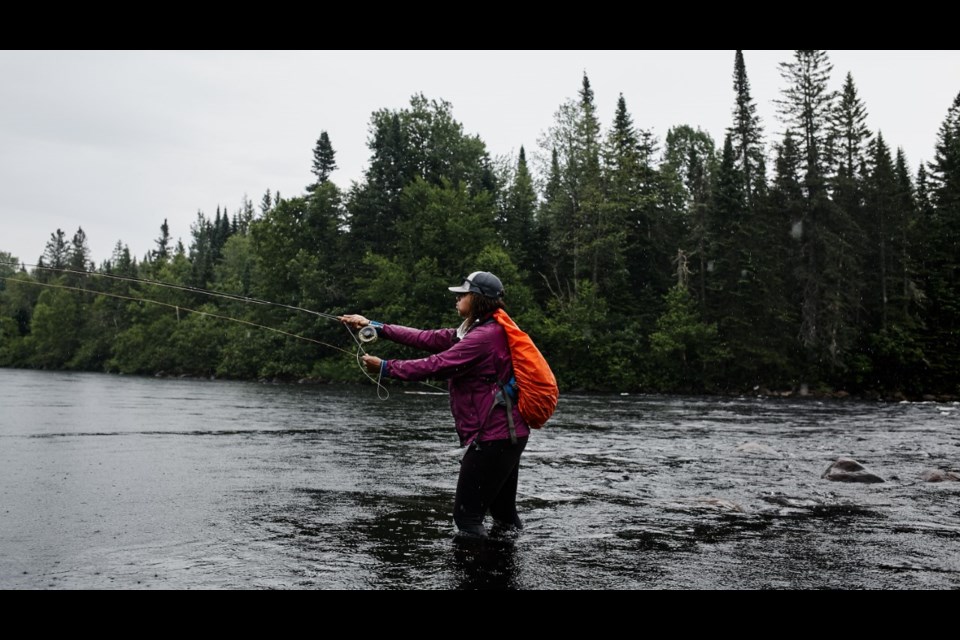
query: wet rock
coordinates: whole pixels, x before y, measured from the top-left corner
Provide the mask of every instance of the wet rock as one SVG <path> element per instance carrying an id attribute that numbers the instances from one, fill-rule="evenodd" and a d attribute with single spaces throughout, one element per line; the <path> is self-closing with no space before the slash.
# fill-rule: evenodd
<path id="1" fill-rule="evenodd" d="M 823 502 L 814 498 L 795 497 L 783 495 L 770 495 L 768 496 L 761 496 L 761 499 L 770 503 L 792 508 L 811 508 L 821 506 Z"/>
<path id="2" fill-rule="evenodd" d="M 782 454 L 774 449 L 766 445 L 751 441 L 749 442 L 743 443 L 736 447 L 736 451 L 754 455 L 763 455 L 778 458 L 783 458 Z"/>
<path id="3" fill-rule="evenodd" d="M 885 481 L 882 478 L 871 472 L 858 462 L 850 458 L 840 458 L 829 467 L 820 477 L 831 481 L 865 483 L 880 483 Z"/>
<path id="4" fill-rule="evenodd" d="M 921 474 L 921 479 L 926 482 L 960 481 L 960 473 L 952 471 L 947 471 L 939 469 L 926 469 Z"/>
<path id="5" fill-rule="evenodd" d="M 727 499 L 712 497 L 695 497 L 676 502 L 665 503 L 667 509 L 688 513 L 718 512 L 725 513 L 746 513 L 745 509 L 737 503 Z"/>
<path id="6" fill-rule="evenodd" d="M 719 498 L 707 498 L 702 501 L 704 505 L 720 511 L 727 511 L 743 513 L 746 511 L 742 506 L 730 500 Z"/>

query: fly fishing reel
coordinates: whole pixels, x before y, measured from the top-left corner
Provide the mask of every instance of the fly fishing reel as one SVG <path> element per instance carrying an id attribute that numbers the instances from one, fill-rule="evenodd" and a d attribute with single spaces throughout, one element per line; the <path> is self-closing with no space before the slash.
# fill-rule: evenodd
<path id="1" fill-rule="evenodd" d="M 359 340 L 363 343 L 370 343 L 376 341 L 378 336 L 376 328 L 370 325 L 362 327 L 357 333 Z"/>

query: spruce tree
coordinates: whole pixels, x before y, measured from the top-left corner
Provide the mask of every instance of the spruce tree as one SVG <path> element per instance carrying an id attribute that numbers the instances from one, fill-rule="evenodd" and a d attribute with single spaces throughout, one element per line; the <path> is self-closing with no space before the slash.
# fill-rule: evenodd
<path id="1" fill-rule="evenodd" d="M 263 195 L 260 203 L 261 215 L 265 215 L 273 206 L 272 196 L 270 189 L 267 189 Z"/>
<path id="2" fill-rule="evenodd" d="M 957 363 L 960 359 L 960 252 L 956 251 L 960 243 L 960 93 L 947 111 L 947 115 L 938 132 L 934 160 L 929 165 L 929 195 L 933 207 L 925 292 L 927 296 L 925 343 L 924 351 L 930 360 L 931 376 L 934 387 L 942 392 L 960 393 L 957 374 Z"/>
<path id="3" fill-rule="evenodd" d="M 734 121 L 727 131 L 731 137 L 737 160 L 737 167 L 742 177 L 744 186 L 744 200 L 747 207 L 752 207 L 756 191 L 765 187 L 760 167 L 763 162 L 762 128 L 759 117 L 756 112 L 757 108 L 750 94 L 750 87 L 742 51 L 737 49 L 735 56 L 734 79 L 735 103 L 733 115 Z"/>
<path id="4" fill-rule="evenodd" d="M 533 285 L 537 281 L 532 277 L 542 271 L 541 258 L 541 248 L 538 242 L 536 223 L 537 196 L 534 188 L 533 179 L 527 164 L 525 149 L 521 146 L 517 163 L 511 182 L 507 188 L 505 205 L 499 220 L 498 228 L 502 241 L 514 263 L 529 276 L 528 284 Z"/>
<path id="5" fill-rule="evenodd" d="M 162 263 L 167 261 L 169 257 L 169 248 L 170 238 L 168 220 L 165 218 L 163 223 L 160 228 L 161 230 L 161 235 L 155 242 L 157 248 L 152 253 L 155 260 Z"/>
<path id="6" fill-rule="evenodd" d="M 73 271 L 87 271 L 89 266 L 90 258 L 90 250 L 88 246 L 86 235 L 81 226 L 74 235 L 71 242 L 69 266 Z"/>
<path id="7" fill-rule="evenodd" d="M 804 297 L 802 288 L 805 263 L 803 252 L 803 236 L 804 214 L 806 207 L 802 176 L 802 157 L 794 135 L 788 130 L 777 150 L 774 175 L 770 193 L 770 214 L 772 226 L 775 231 L 769 238 L 774 252 L 784 257 L 776 263 L 780 269 L 775 271 L 783 285 L 781 290 L 787 304 L 777 310 L 788 328 L 784 335 L 799 338 L 800 320 Z M 799 360 L 803 341 L 791 339 L 788 359 L 791 372 L 798 378 L 802 372 L 796 368 L 803 364 Z"/>
<path id="8" fill-rule="evenodd" d="M 62 269 L 68 266 L 70 259 L 70 246 L 66 239 L 66 235 L 62 230 L 58 228 L 55 233 L 52 233 L 50 238 L 46 244 L 45 249 L 41 260 L 45 260 L 46 266 L 52 269 Z M 47 279 L 43 274 L 39 274 L 43 280 Z"/>
<path id="9" fill-rule="evenodd" d="M 665 208 L 663 226 L 668 228 L 674 220 L 678 229 L 664 234 L 669 246 L 680 248 L 690 258 L 692 277 L 692 293 L 702 310 L 707 297 L 707 279 L 709 256 L 709 242 L 708 215 L 710 186 L 716 163 L 714 143 L 709 134 L 686 125 L 670 128 L 667 135 L 664 162 L 661 168 L 664 182 L 662 200 Z M 664 263 L 665 274 L 671 273 Z"/>
<path id="10" fill-rule="evenodd" d="M 739 309 L 737 285 L 744 266 L 742 252 L 746 250 L 743 234 L 745 206 L 744 178 L 736 166 L 736 157 L 731 137 L 729 133 L 725 138 L 723 149 L 712 187 L 707 220 L 707 271 L 705 281 L 707 285 L 707 296 L 705 308 L 708 320 L 712 321 L 741 314 L 734 309 Z"/>
<path id="11" fill-rule="evenodd" d="M 540 143 L 541 147 L 557 154 L 557 176 L 553 184 L 560 189 L 545 196 L 548 228 L 550 233 L 548 267 L 553 295 L 563 295 L 563 290 L 576 297 L 581 279 L 590 279 L 596 286 L 601 278 L 602 254 L 606 245 L 606 235 L 611 229 L 605 217 L 600 165 L 600 125 L 597 117 L 593 91 L 588 78 L 584 73 L 577 100 L 570 100 L 561 105 L 555 116 L 554 124 Z"/>
<path id="12" fill-rule="evenodd" d="M 863 303 L 868 315 L 869 330 L 878 331 L 886 329 L 890 323 L 889 312 L 896 281 L 901 279 L 903 265 L 897 265 L 904 252 L 896 250 L 903 234 L 898 219 L 897 189 L 893 161 L 882 134 L 878 133 L 870 149 L 870 170 L 866 196 L 865 217 L 861 226 L 866 233 L 868 250 L 865 255 L 865 285 L 863 295 Z"/>
<path id="13" fill-rule="evenodd" d="M 327 182 L 331 173 L 337 168 L 335 160 L 335 152 L 326 131 L 322 131 L 316 143 L 313 153 L 313 162 L 311 171 L 316 177 L 316 181 L 307 187 L 307 191 L 312 193 L 321 185 Z"/>
<path id="14" fill-rule="evenodd" d="M 817 50 L 797 50 L 793 62 L 781 63 L 781 74 L 788 84 L 783 91 L 783 99 L 778 102 L 783 120 L 797 134 L 803 159 L 803 174 L 805 194 L 800 246 L 803 263 L 798 272 L 802 299 L 800 335 L 807 354 L 809 376 L 829 379 L 841 374 L 848 354 L 856 338 L 856 317 L 859 303 L 861 258 L 858 245 L 861 232 L 852 216 L 829 197 L 828 182 L 834 138 L 830 126 L 836 95 L 827 86 L 832 67 L 825 52 Z"/>

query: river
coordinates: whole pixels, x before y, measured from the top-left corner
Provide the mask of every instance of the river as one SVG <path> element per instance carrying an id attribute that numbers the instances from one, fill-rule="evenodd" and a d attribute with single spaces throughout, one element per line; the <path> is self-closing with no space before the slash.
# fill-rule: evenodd
<path id="1" fill-rule="evenodd" d="M 526 527 L 519 534 L 478 544 L 455 541 L 451 510 L 460 456 L 446 397 L 423 387 L 391 387 L 389 399 L 379 400 L 373 385 L 299 385 L 0 369 L 0 589 L 476 589 L 957 589 L 960 583 L 960 481 L 924 482 L 920 475 L 927 469 L 960 471 L 960 406 L 955 403 L 891 403 L 839 400 L 563 394 L 555 419 L 531 437 L 522 461 L 518 507 Z M 820 476 L 839 457 L 854 457 L 886 481 L 875 484 L 830 482 Z"/>

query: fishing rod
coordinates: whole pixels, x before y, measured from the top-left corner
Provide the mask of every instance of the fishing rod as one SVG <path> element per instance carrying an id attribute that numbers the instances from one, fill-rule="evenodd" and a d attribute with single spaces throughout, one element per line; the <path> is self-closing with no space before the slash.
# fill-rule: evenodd
<path id="1" fill-rule="evenodd" d="M 55 267 L 17 262 L 0 261 L 0 265 L 15 266 L 24 266 L 48 271 L 86 276 L 96 276 L 115 280 L 162 287 L 236 301 L 264 305 L 276 306 L 339 321 L 339 316 L 287 304 L 263 300 L 237 294 L 214 291 L 186 285 L 181 285 L 154 280 L 92 271 L 92 272 L 78 270 L 61 267 Z M 363 342 L 369 342 L 373 340 L 367 339 Z"/>
<path id="2" fill-rule="evenodd" d="M 10 281 L 18 283 L 87 293 L 137 302 L 153 304 L 176 310 L 178 321 L 180 311 L 236 322 L 328 347 L 354 357 L 362 373 L 377 386 L 377 397 L 382 400 L 389 399 L 389 391 L 382 383 L 382 372 L 375 378 L 367 371 L 361 357 L 368 354 L 362 345 L 377 340 L 376 328 L 368 325 L 362 328 L 355 334 L 344 325 L 346 330 L 357 346 L 357 351 L 353 352 L 329 343 L 243 319 L 145 298 L 91 290 L 73 286 L 22 280 L 0 276 L 0 281 Z M 27 265 L 46 270 L 87 275 L 99 275 L 121 280 L 150 284 L 199 293 L 235 300 L 282 307 L 305 312 L 340 322 L 340 316 L 333 315 L 293 306 L 196 288 L 136 278 L 58 268 Z M 442 391 L 439 387 L 420 381 L 423 385 Z M 20 264 L 0 261 L 0 264 Z"/>
<path id="3" fill-rule="evenodd" d="M 277 333 L 329 347 L 347 354 L 353 356 L 353 352 L 331 344 L 301 335 L 291 333 L 273 327 L 234 317 L 190 308 L 170 303 L 145 298 L 91 290 L 73 286 L 32 281 L 26 281 L 0 275 L 0 280 L 14 282 L 19 284 L 41 286 L 51 288 L 75 291 L 138 302 L 153 304 L 175 309 L 179 318 L 180 311 L 232 321 L 268 330 Z"/>

